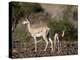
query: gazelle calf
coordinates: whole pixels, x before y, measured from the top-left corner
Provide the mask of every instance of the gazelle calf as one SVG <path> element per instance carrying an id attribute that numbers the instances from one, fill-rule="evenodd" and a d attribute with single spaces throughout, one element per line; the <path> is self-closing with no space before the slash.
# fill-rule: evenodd
<path id="1" fill-rule="evenodd" d="M 63 31 L 59 33 L 55 33 L 54 38 L 54 49 L 55 51 L 57 45 L 58 48 L 58 52 L 61 50 L 62 42 L 64 35 L 64 31 Z"/>
<path id="2" fill-rule="evenodd" d="M 48 41 L 47 36 L 49 32 L 50 28 L 46 27 L 42 27 L 34 28 L 30 26 L 30 23 L 28 19 L 26 17 L 25 21 L 22 22 L 22 24 L 27 24 L 28 30 L 33 38 L 34 38 L 35 46 L 35 52 L 37 52 L 37 44 L 38 42 L 36 38 L 39 37 L 43 37 L 43 38 L 46 43 L 46 45 L 44 51 L 46 51 L 48 45 Z M 50 37 L 48 37 L 51 44 L 52 52 L 53 50 L 53 45 L 52 41 Z"/>

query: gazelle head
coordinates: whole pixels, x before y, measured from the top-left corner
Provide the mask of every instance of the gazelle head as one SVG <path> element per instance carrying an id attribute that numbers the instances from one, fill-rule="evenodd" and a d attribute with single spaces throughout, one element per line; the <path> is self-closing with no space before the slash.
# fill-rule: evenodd
<path id="1" fill-rule="evenodd" d="M 21 23 L 24 24 L 28 24 L 29 23 L 28 18 L 24 18 L 26 19 Z"/>

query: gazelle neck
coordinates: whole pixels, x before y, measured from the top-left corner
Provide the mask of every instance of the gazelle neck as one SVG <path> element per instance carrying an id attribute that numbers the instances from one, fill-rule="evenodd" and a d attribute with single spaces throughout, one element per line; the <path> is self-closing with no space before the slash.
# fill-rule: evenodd
<path id="1" fill-rule="evenodd" d="M 31 31 L 30 22 L 29 21 L 27 26 L 28 28 L 29 33 Z"/>

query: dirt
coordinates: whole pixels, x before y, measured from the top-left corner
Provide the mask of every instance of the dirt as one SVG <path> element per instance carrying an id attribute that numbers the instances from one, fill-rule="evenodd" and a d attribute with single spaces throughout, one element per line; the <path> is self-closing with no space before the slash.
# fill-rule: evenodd
<path id="1" fill-rule="evenodd" d="M 78 54 L 78 45 L 77 41 L 63 41 L 63 43 L 61 44 L 63 44 L 61 48 L 61 50 L 59 53 L 56 48 L 55 52 L 51 52 L 50 44 L 50 42 L 46 51 L 44 51 L 45 45 L 45 41 L 43 40 L 37 44 L 37 52 L 33 51 L 35 50 L 34 46 L 34 42 L 33 38 L 29 38 L 29 40 L 25 39 L 27 40 L 25 41 L 23 46 L 22 41 L 21 43 L 19 39 L 18 41 L 14 40 L 12 41 L 13 45 L 12 46 L 12 52 L 11 50 L 12 54 L 12 58 L 24 58 L 37 57 L 51 56 L 57 56 L 70 55 L 74 55 Z"/>

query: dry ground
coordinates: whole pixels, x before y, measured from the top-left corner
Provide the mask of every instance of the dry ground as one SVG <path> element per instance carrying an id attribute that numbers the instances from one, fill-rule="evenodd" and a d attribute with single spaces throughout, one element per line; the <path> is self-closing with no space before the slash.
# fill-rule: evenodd
<path id="1" fill-rule="evenodd" d="M 29 38 L 29 40 L 26 39 L 24 47 L 22 45 L 20 41 L 18 41 L 20 40 L 16 41 L 15 40 L 11 42 L 13 43 L 12 50 L 12 58 L 21 58 L 34 57 L 38 57 L 51 56 L 56 56 L 69 55 L 74 55 L 78 54 L 78 45 L 77 41 L 69 41 L 71 42 L 67 41 L 64 41 L 63 44 L 63 48 L 62 46 L 61 51 L 62 52 L 56 53 L 58 52 L 56 48 L 56 51 L 55 52 L 51 52 L 50 43 L 49 44 L 46 52 L 43 51 L 45 47 L 45 41 L 43 40 L 37 45 L 38 49 L 37 48 L 37 52 L 34 52 L 34 42 L 33 38 Z"/>

